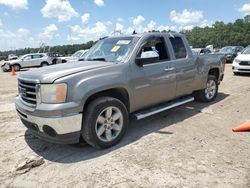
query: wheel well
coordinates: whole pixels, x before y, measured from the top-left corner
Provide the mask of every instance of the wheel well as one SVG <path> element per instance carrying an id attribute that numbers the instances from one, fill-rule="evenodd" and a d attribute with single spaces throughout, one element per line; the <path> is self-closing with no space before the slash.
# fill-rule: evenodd
<path id="1" fill-rule="evenodd" d="M 218 68 L 214 68 L 208 71 L 210 72 L 207 74 L 212 75 L 214 75 L 217 79 L 218 81 L 219 79 L 219 69 Z"/>
<path id="2" fill-rule="evenodd" d="M 112 97 L 117 99 L 121 101 L 126 107 L 129 112 L 130 107 L 129 98 L 128 91 L 127 93 L 126 89 L 122 88 L 113 88 L 115 89 L 110 89 L 99 92 L 90 96 L 86 101 L 84 107 L 84 109 L 87 108 L 90 103 L 94 100 L 100 97 Z"/>
<path id="3" fill-rule="evenodd" d="M 66 63 L 68 61 L 66 60 L 62 60 L 62 63 Z"/>

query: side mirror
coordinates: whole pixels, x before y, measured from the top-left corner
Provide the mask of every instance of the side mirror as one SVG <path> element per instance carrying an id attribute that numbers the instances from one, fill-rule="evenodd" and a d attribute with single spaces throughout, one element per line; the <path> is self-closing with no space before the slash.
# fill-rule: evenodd
<path id="1" fill-rule="evenodd" d="M 143 66 L 144 64 L 148 64 L 153 63 L 159 61 L 159 54 L 155 51 L 148 51 L 146 52 L 142 52 L 141 57 L 136 57 L 135 61 L 138 66 Z"/>

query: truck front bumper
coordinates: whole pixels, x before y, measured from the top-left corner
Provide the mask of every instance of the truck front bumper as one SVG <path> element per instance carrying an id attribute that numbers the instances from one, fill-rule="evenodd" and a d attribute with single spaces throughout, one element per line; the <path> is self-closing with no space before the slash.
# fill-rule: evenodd
<path id="1" fill-rule="evenodd" d="M 22 123 L 37 137 L 42 139 L 53 143 L 66 144 L 71 144 L 78 143 L 80 139 L 81 134 L 82 120 L 82 115 L 81 113 L 68 115 L 69 116 L 57 117 L 40 117 L 32 115 L 27 110 L 23 109 L 23 105 L 19 105 L 21 101 L 20 100 L 18 96 L 16 99 L 16 109 L 18 114 L 21 119 Z"/>

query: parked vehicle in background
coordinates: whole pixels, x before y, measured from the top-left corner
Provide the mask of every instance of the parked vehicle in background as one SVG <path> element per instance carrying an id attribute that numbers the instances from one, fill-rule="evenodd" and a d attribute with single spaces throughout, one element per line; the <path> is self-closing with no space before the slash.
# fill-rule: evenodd
<path id="1" fill-rule="evenodd" d="M 69 64 L 61 64 L 50 67 L 32 70 L 22 73 L 19 77 L 19 94 L 16 98 L 16 109 L 23 123 L 33 134 L 42 139 L 52 142 L 69 144 L 79 142 L 82 138 L 93 147 L 100 148 L 110 147 L 118 143 L 125 133 L 129 122 L 129 114 L 133 115 L 137 120 L 142 119 L 163 111 L 192 101 L 210 102 L 216 99 L 219 84 L 223 80 L 225 63 L 225 57 L 217 54 L 202 56 L 194 56 L 185 37 L 177 33 L 172 34 L 164 33 L 146 33 L 127 36 L 119 36 L 102 39 L 93 46 L 86 55 L 84 63 L 80 61 Z"/>
<path id="2" fill-rule="evenodd" d="M 0 56 L 0 61 L 7 61 L 8 59 L 8 57 L 6 56 Z"/>
<path id="3" fill-rule="evenodd" d="M 88 50 L 80 50 L 76 52 L 72 55 L 67 57 L 60 57 L 57 59 L 57 63 L 64 63 L 68 62 L 77 61 L 83 59 L 85 54 L 86 54 Z"/>
<path id="4" fill-rule="evenodd" d="M 227 47 L 223 47 L 219 52 L 220 54 L 224 54 L 226 57 L 226 59 L 228 63 L 232 63 L 235 58 L 238 54 L 240 52 L 245 48 L 241 46 L 225 46 Z"/>
<path id="5" fill-rule="evenodd" d="M 12 54 L 8 55 L 7 61 L 8 60 L 14 60 L 18 59 L 18 56 L 14 55 L 15 54 Z"/>
<path id="6" fill-rule="evenodd" d="M 211 54 L 212 52 L 210 49 L 206 48 L 193 48 L 192 51 L 194 55 L 200 55 Z"/>
<path id="7" fill-rule="evenodd" d="M 58 59 L 62 57 L 62 55 L 58 53 L 52 52 L 50 52 L 46 54 L 50 57 L 53 64 L 56 64 Z"/>
<path id="8" fill-rule="evenodd" d="M 239 75 L 241 73 L 250 73 L 250 46 L 246 48 L 234 59 L 232 66 L 233 73 L 236 75 Z"/>
<path id="9" fill-rule="evenodd" d="M 4 65 L 1 66 L 3 71 L 7 71 L 11 70 L 12 65 L 13 66 L 16 72 L 23 68 L 40 67 L 42 67 L 47 66 L 52 64 L 51 58 L 46 54 L 44 53 L 35 53 L 33 54 L 27 54 L 22 56 L 15 60 L 6 61 L 4 64 Z"/>

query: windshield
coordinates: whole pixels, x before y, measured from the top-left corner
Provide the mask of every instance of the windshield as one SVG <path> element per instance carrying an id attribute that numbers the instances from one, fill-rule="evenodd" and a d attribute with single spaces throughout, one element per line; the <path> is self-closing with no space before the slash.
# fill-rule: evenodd
<path id="1" fill-rule="evenodd" d="M 225 47 L 221 49 L 220 52 L 221 53 L 233 53 L 235 51 L 235 47 Z"/>
<path id="2" fill-rule="evenodd" d="M 245 49 L 244 49 L 242 53 L 243 54 L 250 54 L 250 48 L 249 47 Z"/>
<path id="3" fill-rule="evenodd" d="M 27 56 L 25 55 L 21 56 L 17 59 L 20 60 L 21 60 L 25 58 Z"/>
<path id="4" fill-rule="evenodd" d="M 82 55 L 82 51 L 78 51 L 76 52 L 71 56 L 74 57 L 78 58 Z"/>
<path id="5" fill-rule="evenodd" d="M 118 62 L 123 62 L 128 56 L 133 44 L 134 44 L 135 37 L 118 37 L 114 38 L 108 38 L 101 40 L 88 51 L 85 56 L 85 60 L 90 61 L 99 61 Z"/>

